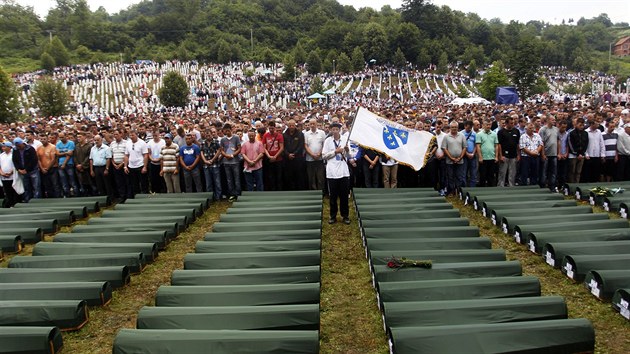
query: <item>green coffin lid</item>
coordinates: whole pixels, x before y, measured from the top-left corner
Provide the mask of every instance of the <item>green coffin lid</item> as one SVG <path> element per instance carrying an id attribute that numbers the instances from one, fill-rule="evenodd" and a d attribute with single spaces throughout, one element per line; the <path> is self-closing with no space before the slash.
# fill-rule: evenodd
<path id="1" fill-rule="evenodd" d="M 108 282 L 73 282 L 45 283 L 0 283 L 0 300 L 4 301 L 7 300 L 85 300 L 91 306 L 107 305 L 112 300 L 112 288 Z"/>
<path id="2" fill-rule="evenodd" d="M 184 261 L 184 269 L 240 269 L 263 268 L 286 267 L 313 266 L 321 264 L 321 257 L 319 249 L 314 251 L 269 252 L 233 253 L 217 253 L 195 254 L 186 254 Z"/>
<path id="3" fill-rule="evenodd" d="M 63 340 L 60 330 L 56 327 L 49 326 L 43 327 L 16 327 L 4 326 L 0 332 L 0 343 L 2 343 L 0 350 L 3 353 L 33 353 L 52 354 L 59 353 L 63 345 Z"/>
<path id="4" fill-rule="evenodd" d="M 108 281 L 113 288 L 118 288 L 127 285 L 130 280 L 130 269 L 126 266 L 114 266 L 110 267 L 69 268 L 0 268 L 0 283 L 25 283 L 48 282 L 101 282 Z"/>
<path id="5" fill-rule="evenodd" d="M 0 326 L 55 326 L 63 330 L 79 330 L 88 320 L 88 313 L 87 302 L 80 300 L 34 301 L 18 301 L 0 301 Z"/>
<path id="6" fill-rule="evenodd" d="M 172 275 L 171 282 L 172 285 L 252 285 L 279 284 L 291 284 L 314 283 L 320 282 L 320 266 L 307 266 L 305 267 L 260 268 L 258 269 L 227 269 L 205 270 L 175 270 Z"/>
<path id="7" fill-rule="evenodd" d="M 519 261 L 499 261 L 495 262 L 480 262 L 458 263 L 441 263 L 433 264 L 432 269 L 413 268 L 393 269 L 389 268 L 385 265 L 374 265 L 375 280 L 378 282 L 407 281 L 441 280 L 450 279 L 461 279 L 481 277 L 495 277 L 518 276 L 522 275 L 522 268 Z"/>

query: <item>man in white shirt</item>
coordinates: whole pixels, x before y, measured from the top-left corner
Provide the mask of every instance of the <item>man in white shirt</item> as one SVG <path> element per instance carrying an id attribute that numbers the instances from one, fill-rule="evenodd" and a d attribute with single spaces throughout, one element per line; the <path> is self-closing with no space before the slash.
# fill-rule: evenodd
<path id="1" fill-rule="evenodd" d="M 166 145 L 165 140 L 160 137 L 159 129 L 155 128 L 152 133 L 152 138 L 147 144 L 149 151 L 149 176 L 150 188 L 153 193 L 164 193 L 166 189 L 164 179 L 160 176 L 161 166 L 161 159 L 160 155 L 162 148 Z"/>
<path id="2" fill-rule="evenodd" d="M 12 158 L 13 146 L 11 142 L 6 142 L 1 144 L 2 152 L 0 155 L 0 179 L 4 193 L 5 198 L 2 207 L 13 207 L 19 200 L 19 195 L 15 191 L 13 187 L 14 177 L 14 166 Z"/>
<path id="3" fill-rule="evenodd" d="M 124 172 L 128 175 L 129 181 L 128 198 L 133 198 L 138 193 L 148 194 L 148 180 L 147 176 L 148 168 L 148 148 L 147 143 L 140 139 L 136 131 L 131 131 L 129 140 L 126 145 L 124 163 Z"/>
<path id="4" fill-rule="evenodd" d="M 306 170 L 308 178 L 308 187 L 312 190 L 322 190 L 324 183 L 324 165 L 322 159 L 322 153 L 323 145 L 327 135 L 321 130 L 317 129 L 317 123 L 316 119 L 309 119 L 309 129 L 304 133 L 306 157 Z"/>
<path id="5" fill-rule="evenodd" d="M 603 163 L 605 159 L 605 146 L 601 130 L 599 128 L 599 123 L 595 119 L 586 131 L 588 134 L 588 146 L 586 151 L 584 164 L 582 172 L 583 177 L 582 182 L 590 183 L 599 182 Z"/>
<path id="6" fill-rule="evenodd" d="M 345 224 L 350 224 L 348 200 L 349 192 L 349 177 L 350 175 L 347 160 L 348 149 L 346 137 L 342 137 L 340 133 L 341 128 L 341 124 L 337 123 L 331 123 L 331 129 L 332 135 L 325 140 L 322 152 L 322 158 L 327 161 L 326 166 L 326 175 L 328 184 L 330 199 L 330 215 L 329 224 L 334 224 L 336 221 L 336 216 L 339 208 L 342 219 Z"/>

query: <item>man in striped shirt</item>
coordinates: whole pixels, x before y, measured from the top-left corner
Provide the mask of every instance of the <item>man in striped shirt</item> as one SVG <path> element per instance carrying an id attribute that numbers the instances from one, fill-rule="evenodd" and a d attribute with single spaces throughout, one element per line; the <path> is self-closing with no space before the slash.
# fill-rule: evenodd
<path id="1" fill-rule="evenodd" d="M 165 144 L 162 148 L 160 153 L 161 169 L 160 174 L 164 179 L 168 193 L 181 193 L 179 178 L 178 160 L 179 158 L 179 146 L 172 141 L 172 135 L 168 132 L 164 137 Z"/>
<path id="2" fill-rule="evenodd" d="M 112 161 L 114 181 L 116 186 L 117 196 L 122 201 L 127 200 L 128 182 L 127 175 L 124 170 L 124 160 L 127 141 L 123 139 L 124 131 L 123 129 L 114 130 L 114 139 L 110 144 L 112 155 Z"/>
<path id="3" fill-rule="evenodd" d="M 617 145 L 618 134 L 615 132 L 616 124 L 613 123 L 611 119 L 608 119 L 606 130 L 602 137 L 604 141 L 605 151 L 605 157 L 603 169 L 604 182 L 611 182 L 616 175 L 618 158 Z"/>

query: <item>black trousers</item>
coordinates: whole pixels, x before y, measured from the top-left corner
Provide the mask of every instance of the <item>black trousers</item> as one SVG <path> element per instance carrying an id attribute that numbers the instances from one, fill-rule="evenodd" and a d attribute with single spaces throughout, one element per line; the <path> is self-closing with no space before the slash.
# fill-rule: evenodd
<path id="1" fill-rule="evenodd" d="M 630 156 L 624 155 L 619 155 L 619 158 L 617 166 L 617 181 L 626 181 L 630 180 Z"/>
<path id="2" fill-rule="evenodd" d="M 349 189 L 349 177 L 345 177 L 337 179 L 327 179 L 330 197 L 330 217 L 335 219 L 339 210 L 342 218 L 347 218 L 349 215 L 349 207 L 348 203 Z M 337 203 L 339 198 L 339 204 Z"/>
<path id="3" fill-rule="evenodd" d="M 602 163 L 600 157 L 592 157 L 588 159 L 585 159 L 582 171 L 581 182 L 592 183 L 600 181 L 600 177 L 602 170 Z"/>
<path id="4" fill-rule="evenodd" d="M 143 166 L 138 168 L 129 168 L 129 187 L 127 198 L 134 198 L 136 194 L 141 193 L 148 194 L 148 177 L 146 173 L 141 173 Z"/>
<path id="5" fill-rule="evenodd" d="M 161 166 L 151 163 L 149 163 L 150 186 L 150 190 L 154 193 L 164 193 L 166 190 L 164 179 L 161 175 L 160 177 Z"/>
<path id="6" fill-rule="evenodd" d="M 111 183 L 111 179 L 109 173 L 105 175 L 106 166 L 94 166 L 93 168 L 95 176 L 94 177 L 98 194 L 102 196 L 105 195 L 110 196 L 108 197 L 113 198 L 113 191 Z"/>
<path id="7" fill-rule="evenodd" d="M 4 203 L 3 207 L 10 208 L 8 207 L 13 207 L 14 205 L 20 201 L 20 197 L 15 191 L 12 186 L 13 182 L 13 180 L 3 180 L 2 185 L 4 193 Z"/>
<path id="8" fill-rule="evenodd" d="M 285 190 L 301 190 L 305 189 L 303 183 L 304 179 L 305 167 L 305 162 L 303 158 L 294 158 L 293 160 L 289 160 L 288 157 L 285 157 L 284 164 L 284 186 Z"/>
<path id="9" fill-rule="evenodd" d="M 275 162 L 269 162 L 267 169 L 268 173 L 263 175 L 268 179 L 264 182 L 265 190 L 276 191 L 280 191 L 284 190 L 283 179 L 283 161 L 277 161 Z"/>
<path id="10" fill-rule="evenodd" d="M 128 197 L 128 189 L 130 189 L 128 180 L 127 175 L 124 171 L 124 167 L 117 169 L 112 166 L 110 171 L 113 172 L 113 175 L 116 187 L 117 195 L 118 198 L 125 199 Z"/>
<path id="11" fill-rule="evenodd" d="M 486 187 L 491 187 L 496 186 L 497 179 L 496 174 L 496 162 L 493 160 L 483 160 L 483 162 L 479 164 L 479 186 Z"/>

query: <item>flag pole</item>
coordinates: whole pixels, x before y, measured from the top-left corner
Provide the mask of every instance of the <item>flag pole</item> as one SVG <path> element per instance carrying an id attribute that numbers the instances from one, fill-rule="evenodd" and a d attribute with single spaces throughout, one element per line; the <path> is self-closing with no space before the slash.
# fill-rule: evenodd
<path id="1" fill-rule="evenodd" d="M 349 144 L 350 138 L 355 125 L 356 118 L 358 114 L 358 112 L 361 107 L 360 104 L 359 106 L 356 110 L 355 114 L 350 130 L 348 134 L 348 138 L 346 142 L 346 148 Z"/>

